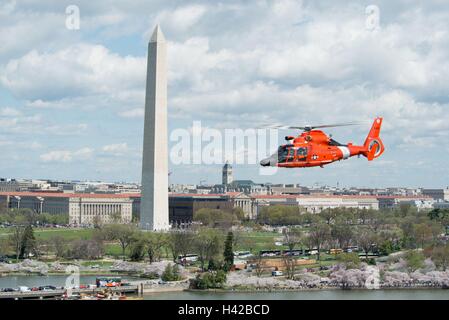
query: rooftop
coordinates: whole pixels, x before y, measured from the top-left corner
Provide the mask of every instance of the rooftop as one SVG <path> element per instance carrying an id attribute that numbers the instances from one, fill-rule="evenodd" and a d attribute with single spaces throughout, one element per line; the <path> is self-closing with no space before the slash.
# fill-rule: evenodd
<path id="1" fill-rule="evenodd" d="M 432 199 L 430 196 L 418 195 L 402 196 L 398 195 L 392 196 L 370 195 L 333 195 L 323 194 L 315 195 L 317 194 L 305 195 L 301 194 L 297 195 L 286 194 L 276 195 L 263 195 L 254 194 L 247 197 L 256 199 L 285 199 L 308 198 L 332 198 L 355 199 L 400 199 L 409 200 Z M 113 194 L 91 193 L 73 193 L 51 192 L 0 192 L 0 196 L 38 197 L 67 198 L 141 198 L 141 193 L 121 193 Z M 235 197 L 243 193 L 240 192 L 228 192 L 221 194 L 203 194 L 181 193 L 169 193 L 169 197 L 183 197 L 202 198 L 225 197 Z"/>

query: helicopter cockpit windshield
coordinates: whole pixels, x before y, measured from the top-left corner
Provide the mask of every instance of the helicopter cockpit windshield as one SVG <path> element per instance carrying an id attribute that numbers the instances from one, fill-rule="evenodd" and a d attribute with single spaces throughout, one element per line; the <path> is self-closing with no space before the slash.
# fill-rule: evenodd
<path id="1" fill-rule="evenodd" d="M 278 148 L 277 153 L 275 153 L 269 157 L 261 160 L 260 163 L 263 166 L 275 166 L 279 163 L 282 163 L 298 161 L 307 161 L 307 148 L 303 147 L 296 148 L 292 145 L 283 145 Z"/>
<path id="2" fill-rule="evenodd" d="M 295 148 L 291 146 L 280 146 L 278 150 L 278 161 L 279 163 L 295 161 L 296 160 L 302 161 L 306 160 L 307 154 L 307 148 L 302 147 L 298 148 Z"/>
<path id="3" fill-rule="evenodd" d="M 279 163 L 286 162 L 289 152 L 289 148 L 288 148 L 285 146 L 280 146 L 278 149 L 278 161 Z"/>

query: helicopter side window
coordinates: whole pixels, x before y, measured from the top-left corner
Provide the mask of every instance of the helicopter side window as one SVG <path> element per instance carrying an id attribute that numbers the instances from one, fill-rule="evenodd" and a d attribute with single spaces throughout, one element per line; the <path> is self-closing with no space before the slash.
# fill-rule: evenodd
<path id="1" fill-rule="evenodd" d="M 298 148 L 297 153 L 298 157 L 303 158 L 301 157 L 306 157 L 307 155 L 307 148 L 306 148 L 300 147 L 302 148 Z"/>
<path id="2" fill-rule="evenodd" d="M 343 144 L 342 144 L 331 138 L 329 141 L 329 145 L 332 146 L 347 146 Z"/>

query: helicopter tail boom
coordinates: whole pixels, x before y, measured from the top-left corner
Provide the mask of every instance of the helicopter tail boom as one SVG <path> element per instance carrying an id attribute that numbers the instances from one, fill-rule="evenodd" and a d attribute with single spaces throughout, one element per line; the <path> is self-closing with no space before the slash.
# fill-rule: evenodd
<path id="1" fill-rule="evenodd" d="M 382 141 L 379 136 L 383 118 L 379 117 L 375 119 L 371 128 L 364 143 L 364 147 L 365 151 L 362 154 L 370 161 L 380 156 L 384 151 L 384 146 Z"/>

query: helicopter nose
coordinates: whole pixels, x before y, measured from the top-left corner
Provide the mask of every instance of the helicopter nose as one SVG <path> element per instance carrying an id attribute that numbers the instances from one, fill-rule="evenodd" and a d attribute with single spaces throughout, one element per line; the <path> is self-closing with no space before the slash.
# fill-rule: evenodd
<path id="1" fill-rule="evenodd" d="M 260 165 L 263 166 L 270 166 L 270 164 L 271 156 L 270 158 L 266 158 L 260 161 Z"/>

